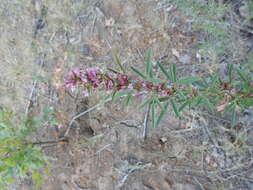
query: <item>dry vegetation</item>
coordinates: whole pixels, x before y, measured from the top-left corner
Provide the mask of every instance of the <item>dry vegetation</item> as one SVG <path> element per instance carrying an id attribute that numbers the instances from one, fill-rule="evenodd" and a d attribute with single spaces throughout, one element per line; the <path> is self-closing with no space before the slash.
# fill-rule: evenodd
<path id="1" fill-rule="evenodd" d="M 146 48 L 153 48 L 154 60 L 159 60 L 166 68 L 171 63 L 176 63 L 179 76 L 204 76 L 208 73 L 218 73 L 223 77 L 227 71 L 227 65 L 232 64 L 253 71 L 253 45 L 252 4 L 250 0 L 219 1 L 211 0 L 132 0 L 126 1 L 112 0 L 1 0 L 0 8 L 0 105 L 9 107 L 20 113 L 24 113 L 30 116 L 42 117 L 42 113 L 45 108 L 52 107 L 57 122 L 47 123 L 30 138 L 37 141 L 56 140 L 62 137 L 72 122 L 68 135 L 68 142 L 62 142 L 42 148 L 45 154 L 52 158 L 51 175 L 46 177 L 46 181 L 41 190 L 119 190 L 210 190 L 248 190 L 253 189 L 252 135 L 253 129 L 252 109 L 241 114 L 236 125 L 232 129 L 229 119 L 217 113 L 211 113 L 206 110 L 196 110 L 186 111 L 181 118 L 176 118 L 173 113 L 168 113 L 157 129 L 149 128 L 147 140 L 143 141 L 143 121 L 147 110 L 136 110 L 135 108 L 142 100 L 142 96 L 135 99 L 132 106 L 124 107 L 120 102 L 100 104 L 95 109 L 71 122 L 72 117 L 96 105 L 101 99 L 100 95 L 84 98 L 80 92 L 72 92 L 63 88 L 64 78 L 71 69 L 78 68 L 98 67 L 102 68 L 113 67 L 113 53 L 117 54 L 126 68 L 133 66 L 143 70 Z M 10 188 L 19 190 L 34 189 L 33 183 L 28 178 Z"/>

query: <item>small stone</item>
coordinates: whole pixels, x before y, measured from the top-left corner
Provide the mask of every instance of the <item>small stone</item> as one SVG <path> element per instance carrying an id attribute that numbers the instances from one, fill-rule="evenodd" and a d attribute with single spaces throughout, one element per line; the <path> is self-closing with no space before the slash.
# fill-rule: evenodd
<path id="1" fill-rule="evenodd" d="M 163 138 L 160 138 L 160 141 L 163 143 L 165 143 L 169 140 L 165 137 L 161 137 Z"/>
<path id="2" fill-rule="evenodd" d="M 108 26 L 109 27 L 114 25 L 115 24 L 115 20 L 111 17 L 111 18 L 105 20 L 105 26 Z"/>
<path id="3" fill-rule="evenodd" d="M 178 58 L 180 57 L 180 54 L 176 49 L 172 48 L 172 50 L 171 50 L 173 55 Z"/>

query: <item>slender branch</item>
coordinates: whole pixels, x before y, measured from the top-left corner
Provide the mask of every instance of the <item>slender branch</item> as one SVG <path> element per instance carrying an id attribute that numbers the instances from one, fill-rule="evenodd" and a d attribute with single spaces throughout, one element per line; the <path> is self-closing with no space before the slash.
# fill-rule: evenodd
<path id="1" fill-rule="evenodd" d="M 33 142 L 30 144 L 35 145 L 40 145 L 49 144 L 53 144 L 63 142 L 67 142 L 67 140 L 62 138 L 61 138 L 57 140 L 45 141 Z"/>
<path id="2" fill-rule="evenodd" d="M 88 109 L 83 112 L 80 113 L 73 117 L 70 122 L 63 136 L 63 138 L 66 138 L 67 137 L 70 130 L 72 126 L 72 125 L 75 121 L 75 120 L 88 113 L 94 110 L 100 106 L 100 105 L 108 102 L 112 100 L 110 97 L 109 99 L 108 99 L 101 103 L 99 103 Z"/>
<path id="3" fill-rule="evenodd" d="M 150 113 L 151 105 L 150 103 L 149 105 L 146 112 L 144 119 L 144 123 L 143 126 L 144 124 L 143 129 L 143 139 L 146 140 L 148 133 L 148 122 Z"/>

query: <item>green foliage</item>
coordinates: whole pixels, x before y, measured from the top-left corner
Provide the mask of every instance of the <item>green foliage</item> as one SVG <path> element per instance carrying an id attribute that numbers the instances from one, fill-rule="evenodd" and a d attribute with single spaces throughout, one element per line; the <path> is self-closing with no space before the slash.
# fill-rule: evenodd
<path id="1" fill-rule="evenodd" d="M 227 80 L 223 80 L 218 76 L 214 74 L 210 74 L 205 78 L 196 77 L 178 78 L 177 76 L 175 63 L 170 65 L 170 69 L 166 69 L 161 63 L 157 62 L 157 64 L 166 81 L 156 78 L 151 63 L 151 51 L 150 48 L 147 52 L 146 67 L 146 72 L 144 75 L 134 67 L 131 69 L 139 76 L 147 81 L 155 83 L 161 81 L 171 88 L 171 94 L 166 96 L 161 97 L 161 95 L 154 93 L 148 94 L 147 98 L 138 108 L 150 107 L 152 126 L 157 127 L 165 115 L 170 106 L 177 117 L 179 117 L 182 111 L 186 109 L 186 108 L 203 107 L 212 112 L 216 110 L 225 114 L 229 114 L 231 117 L 231 124 L 233 125 L 236 123 L 238 115 L 238 110 L 243 111 L 253 105 L 253 80 L 252 73 L 245 69 L 241 69 L 230 66 L 229 69 Z M 130 95 L 134 93 L 134 90 L 129 89 L 127 90 L 118 92 L 114 94 L 114 98 L 118 98 L 123 96 L 127 97 L 125 102 L 129 103 Z"/>
<path id="2" fill-rule="evenodd" d="M 38 188 L 43 182 L 42 170 L 48 174 L 49 171 L 47 158 L 43 154 L 40 147 L 34 144 L 26 138 L 31 134 L 37 129 L 37 124 L 41 123 L 34 120 L 18 118 L 18 116 L 12 111 L 4 107 L 0 107 L 0 190 L 11 184 L 15 183 L 17 179 L 32 178 Z"/>

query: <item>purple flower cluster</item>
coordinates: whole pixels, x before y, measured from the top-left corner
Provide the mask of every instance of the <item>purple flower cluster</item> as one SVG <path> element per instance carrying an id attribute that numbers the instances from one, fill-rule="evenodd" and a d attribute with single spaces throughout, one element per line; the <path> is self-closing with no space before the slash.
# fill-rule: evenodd
<path id="1" fill-rule="evenodd" d="M 173 94 L 174 90 L 172 86 L 168 85 L 166 87 L 166 81 L 163 83 L 153 83 L 149 81 L 143 80 L 134 79 L 126 75 L 121 74 L 109 73 L 102 72 L 100 69 L 77 69 L 72 71 L 72 73 L 66 78 L 65 87 L 69 87 L 73 89 L 76 87 L 82 87 L 84 96 L 88 96 L 90 92 L 100 90 L 104 90 L 108 92 L 125 90 L 128 89 L 133 89 L 138 93 L 142 91 L 152 92 L 160 95 L 161 96 L 169 96 Z"/>
<path id="2" fill-rule="evenodd" d="M 159 97 L 170 97 L 178 93 L 178 89 L 185 93 L 188 98 L 193 98 L 198 96 L 202 93 L 200 89 L 196 86 L 192 85 L 182 85 L 170 83 L 167 81 L 156 83 L 146 80 L 141 80 L 133 76 L 133 77 L 119 73 L 105 72 L 97 68 L 95 69 L 79 69 L 73 70 L 71 74 L 66 78 L 65 87 L 69 87 L 73 90 L 76 88 L 82 89 L 82 91 L 85 96 L 89 96 L 91 92 L 104 90 L 109 93 L 116 92 L 129 89 L 133 89 L 133 94 L 139 94 L 142 92 L 146 92 L 151 94 L 155 94 Z M 228 102 L 233 99 L 233 96 L 237 95 L 236 89 L 226 83 L 221 83 L 220 89 L 224 92 L 223 102 Z M 216 96 L 216 94 L 210 91 L 211 92 L 207 91 L 203 93 L 205 93 Z"/>

